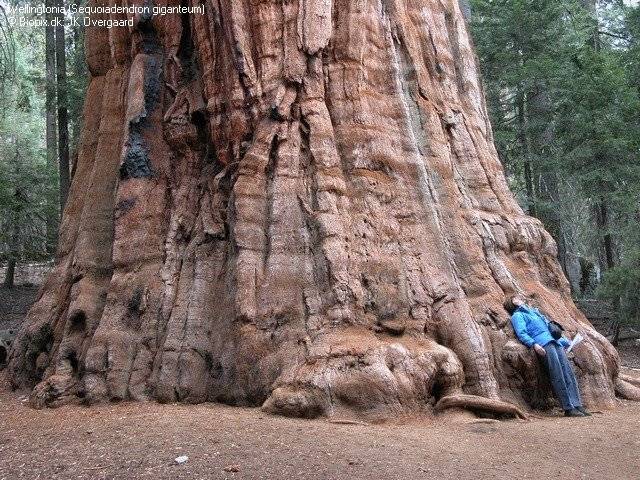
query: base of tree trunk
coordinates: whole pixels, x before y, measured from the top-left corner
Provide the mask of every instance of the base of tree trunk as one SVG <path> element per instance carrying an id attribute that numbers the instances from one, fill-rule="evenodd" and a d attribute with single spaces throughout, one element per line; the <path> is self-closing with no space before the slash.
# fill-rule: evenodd
<path id="1" fill-rule="evenodd" d="M 135 28 L 87 29 L 87 57 L 92 77 L 87 92 L 78 162 L 61 227 L 57 262 L 13 347 L 8 368 L 12 388 L 32 388 L 33 406 L 127 400 L 194 403 L 210 401 L 259 406 L 272 413 L 305 417 L 349 413 L 384 417 L 454 406 L 524 416 L 524 408 L 548 406 L 552 395 L 535 355 L 516 340 L 502 305 L 506 295 L 525 291 L 559 321 L 570 336 L 580 332 L 586 339 L 576 348 L 574 360 L 585 404 L 602 408 L 615 406 L 614 384 L 630 389 L 618 376 L 618 353 L 578 312 L 556 257 L 556 244 L 538 220 L 525 216 L 510 193 L 493 145 L 474 57 L 457 1 L 434 2 L 292 0 L 288 2 L 205 1 L 206 15 L 135 17 Z"/>

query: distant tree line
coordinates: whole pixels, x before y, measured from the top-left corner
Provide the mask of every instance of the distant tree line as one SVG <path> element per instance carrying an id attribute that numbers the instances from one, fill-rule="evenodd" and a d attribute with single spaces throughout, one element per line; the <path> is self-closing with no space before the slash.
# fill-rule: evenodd
<path id="1" fill-rule="evenodd" d="M 576 297 L 599 295 L 611 303 L 618 315 L 612 329 L 616 339 L 622 322 L 640 322 L 640 252 L 640 8 L 625 5 L 619 0 L 471 0 L 470 23 L 480 62 L 497 149 L 513 190 L 528 213 L 539 218 L 557 241 L 560 261 L 567 274 L 578 268 L 581 278 L 572 285 Z"/>
<path id="2" fill-rule="evenodd" d="M 86 85 L 86 69 L 84 61 L 84 32 L 82 26 L 48 26 L 40 29 L 12 28 L 5 6 L 40 5 L 42 1 L 0 1 L 0 211 L 0 262 L 8 266 L 3 283 L 7 288 L 13 286 L 15 267 L 18 262 L 49 258 L 55 254 L 58 225 L 67 196 L 72 172 L 71 163 L 80 129 L 82 102 Z M 63 0 L 46 0 L 46 6 L 62 6 Z M 52 17 L 46 17 L 51 25 Z"/>

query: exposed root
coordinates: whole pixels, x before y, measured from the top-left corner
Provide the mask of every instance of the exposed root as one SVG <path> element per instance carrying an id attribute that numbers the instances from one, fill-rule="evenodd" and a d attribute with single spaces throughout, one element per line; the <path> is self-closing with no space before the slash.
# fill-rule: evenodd
<path id="1" fill-rule="evenodd" d="M 369 423 L 361 421 L 345 419 L 332 419 L 328 420 L 329 423 L 347 425 L 357 425 L 366 426 L 370 425 Z"/>
<path id="2" fill-rule="evenodd" d="M 30 406 L 34 408 L 39 409 L 46 407 L 58 407 L 67 404 L 79 404 L 83 395 L 82 387 L 78 381 L 71 376 L 62 374 L 54 374 L 38 384 L 31 393 L 29 399 Z"/>
<path id="3" fill-rule="evenodd" d="M 529 416 L 521 409 L 515 405 L 499 400 L 482 397 L 474 395 L 460 394 L 454 394 L 442 398 L 435 406 L 435 411 L 441 411 L 450 408 L 463 408 L 471 410 L 478 410 L 491 412 L 501 414 L 507 414 L 521 419 L 528 420 Z"/>
<path id="4" fill-rule="evenodd" d="M 618 376 L 619 379 L 625 382 L 640 388 L 640 378 L 635 377 L 628 375 L 620 373 Z"/>
<path id="5" fill-rule="evenodd" d="M 626 380 L 622 378 L 622 375 L 617 378 L 615 385 L 615 391 L 619 396 L 628 400 L 640 401 L 640 387 L 633 384 Z"/>
<path id="6" fill-rule="evenodd" d="M 275 389 L 262 406 L 262 410 L 268 413 L 300 418 L 316 418 L 320 416 L 326 415 L 328 408 L 325 397 L 322 391 L 314 387 L 302 388 L 288 387 L 284 386 Z"/>

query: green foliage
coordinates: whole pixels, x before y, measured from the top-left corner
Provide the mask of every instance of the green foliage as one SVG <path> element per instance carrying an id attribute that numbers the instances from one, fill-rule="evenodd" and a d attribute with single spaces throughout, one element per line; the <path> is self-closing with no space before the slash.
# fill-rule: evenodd
<path id="1" fill-rule="evenodd" d="M 638 244 L 640 227 L 640 28 L 640 8 L 626 8 L 617 3 L 593 3 L 570 0 L 472 0 L 472 31 L 478 52 L 497 149 L 507 171 L 511 185 L 524 207 L 537 214 L 556 238 L 575 254 L 594 262 L 605 274 L 598 294 L 619 305 L 621 314 L 627 318 L 638 318 L 638 302 L 631 300 L 637 296 L 640 267 Z M 603 259 L 605 238 L 614 250 L 615 268 L 604 272 L 609 266 Z M 594 214 L 605 210 L 606 218 Z"/>
<path id="2" fill-rule="evenodd" d="M 55 174 L 47 169 L 44 153 L 44 139 L 42 115 L 43 103 L 38 87 L 40 75 L 33 58 L 38 54 L 31 49 L 17 48 L 15 73 L 4 86 L 6 106 L 0 114 L 0 204 L 3 214 L 0 218 L 0 262 L 13 258 L 19 260 L 38 258 L 44 256 L 45 246 L 44 228 L 47 216 L 55 215 L 50 206 L 56 203 L 49 201 L 54 194 Z"/>
<path id="3" fill-rule="evenodd" d="M 623 263 L 605 272 L 603 280 L 598 290 L 599 297 L 619 306 L 617 314 L 622 324 L 627 324 L 640 325 L 640 295 L 637 294 L 640 290 L 640 248 L 636 247 L 632 251 L 628 253 Z"/>
<path id="4" fill-rule="evenodd" d="M 628 36 L 628 47 L 624 59 L 626 68 L 633 84 L 638 91 L 640 91 L 640 6 L 630 9 L 629 9 L 625 18 L 625 25 Z"/>
<path id="5" fill-rule="evenodd" d="M 85 31 L 83 25 L 78 26 L 72 26 L 67 29 L 67 57 L 68 107 L 70 124 L 71 146 L 72 157 L 77 150 L 77 142 L 80 136 L 80 132 L 82 125 L 82 117 L 84 101 L 84 97 L 88 84 L 89 74 L 85 59 L 84 39 Z M 71 0 L 67 4 L 86 4 L 86 0 Z"/>
<path id="6" fill-rule="evenodd" d="M 45 28 L 10 28 L 7 18 L 0 12 L 0 259 L 2 263 L 10 259 L 21 261 L 39 259 L 49 255 L 47 245 L 47 228 L 55 227 L 58 214 L 58 177 L 56 165 L 47 166 L 45 138 L 46 113 L 45 108 L 46 81 L 45 76 Z M 84 57 L 84 31 L 82 27 L 65 28 L 67 59 L 68 83 L 67 93 L 71 132 L 71 144 L 73 150 L 81 128 L 83 99 L 88 77 Z M 15 6 L 28 4 L 41 5 L 42 1 L 24 0 L 13 0 L 6 2 Z"/>
<path id="7" fill-rule="evenodd" d="M 4 87 L 15 75 L 15 42 L 13 36 L 13 31 L 4 7 L 0 4 L 0 109 L 4 104 Z"/>

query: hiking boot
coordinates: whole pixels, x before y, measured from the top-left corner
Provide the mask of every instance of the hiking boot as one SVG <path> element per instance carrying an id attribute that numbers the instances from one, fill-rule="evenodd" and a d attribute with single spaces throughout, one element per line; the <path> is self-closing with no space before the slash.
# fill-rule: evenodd
<path id="1" fill-rule="evenodd" d="M 580 410 L 573 408 L 575 409 L 571 409 L 565 410 L 564 416 L 567 417 L 583 417 L 585 416 Z"/>
<path id="2" fill-rule="evenodd" d="M 575 408 L 577 410 L 585 416 L 591 416 L 591 413 L 587 411 L 584 407 L 580 406 Z"/>

